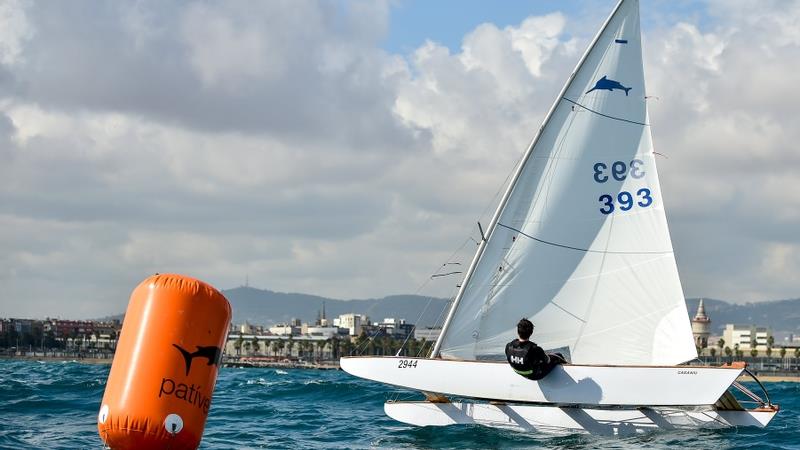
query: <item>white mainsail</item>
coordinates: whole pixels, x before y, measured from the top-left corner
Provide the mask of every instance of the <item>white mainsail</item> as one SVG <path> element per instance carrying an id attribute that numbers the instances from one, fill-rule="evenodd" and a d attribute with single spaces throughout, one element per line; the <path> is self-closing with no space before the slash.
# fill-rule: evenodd
<path id="1" fill-rule="evenodd" d="M 515 323 L 523 316 L 535 323 L 534 340 L 545 349 L 568 347 L 573 364 L 674 365 L 697 357 L 665 215 L 653 151 L 645 96 L 638 0 L 622 0 L 595 39 L 555 103 L 511 183 L 450 312 L 437 346 L 440 357 L 459 359 L 502 359 L 505 344 L 516 336 Z"/>

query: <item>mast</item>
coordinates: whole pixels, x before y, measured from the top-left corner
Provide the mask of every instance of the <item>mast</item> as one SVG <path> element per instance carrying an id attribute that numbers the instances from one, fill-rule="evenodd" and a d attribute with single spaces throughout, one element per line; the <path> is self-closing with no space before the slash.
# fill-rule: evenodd
<path id="1" fill-rule="evenodd" d="M 442 344 L 455 312 L 464 294 L 466 287 L 471 279 L 488 243 L 496 228 L 499 218 L 507 203 L 523 169 L 527 163 L 543 131 L 549 122 L 556 108 L 566 93 L 575 76 L 607 27 L 620 8 L 627 0 L 620 0 L 597 33 L 572 72 L 553 103 L 527 149 L 523 158 L 517 166 L 513 176 L 490 222 L 485 238 L 481 240 L 478 250 L 472 260 L 443 325 L 442 329 L 431 354 L 430 358 L 438 358 Z"/>

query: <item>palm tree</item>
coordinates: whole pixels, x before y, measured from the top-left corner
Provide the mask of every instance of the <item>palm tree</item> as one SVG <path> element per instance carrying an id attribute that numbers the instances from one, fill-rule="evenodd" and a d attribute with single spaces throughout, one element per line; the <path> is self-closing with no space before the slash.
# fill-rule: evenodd
<path id="1" fill-rule="evenodd" d="M 426 357 L 430 356 L 430 354 L 432 350 L 432 343 L 427 341 L 424 337 L 420 343 L 420 349 L 417 356 Z"/>
<path id="2" fill-rule="evenodd" d="M 779 352 L 781 360 L 782 359 L 784 359 L 786 355 L 786 349 L 785 347 L 781 347 Z"/>
<path id="3" fill-rule="evenodd" d="M 285 343 L 280 337 L 277 341 L 277 349 L 278 353 L 282 355 L 284 347 L 285 347 Z"/>
<path id="4" fill-rule="evenodd" d="M 287 343 L 287 345 L 288 351 L 287 349 L 288 355 L 286 355 L 290 358 L 291 358 L 294 347 L 294 340 L 292 335 L 289 335 Z"/>
<path id="5" fill-rule="evenodd" d="M 90 341 L 90 349 L 94 349 L 96 351 L 98 346 L 99 340 L 99 331 L 94 331 L 89 335 L 91 336 Z"/>
<path id="6" fill-rule="evenodd" d="M 719 347 L 720 353 L 722 353 L 725 346 L 725 340 L 722 338 L 720 338 L 717 342 L 717 346 Z"/>
<path id="7" fill-rule="evenodd" d="M 755 346 L 751 348 L 750 353 L 751 357 L 755 358 L 756 357 L 758 356 L 758 350 Z"/>
<path id="8" fill-rule="evenodd" d="M 110 338 L 112 341 L 112 350 L 115 350 L 116 348 L 118 336 L 117 337 L 117 332 L 114 330 L 112 330 L 110 334 Z"/>
<path id="9" fill-rule="evenodd" d="M 368 341 L 371 341 L 367 335 L 365 331 L 362 330 L 362 331 L 356 339 L 356 351 L 360 353 L 362 353 L 367 345 L 368 345 Z"/>
<path id="10" fill-rule="evenodd" d="M 271 345 L 271 349 L 274 357 L 276 355 L 279 349 L 279 345 L 278 341 L 273 341 Z"/>
<path id="11" fill-rule="evenodd" d="M 406 354 L 409 356 L 413 357 L 418 356 L 419 344 L 418 346 L 419 342 L 413 337 L 408 340 L 406 348 Z"/>
<path id="12" fill-rule="evenodd" d="M 353 344 L 350 338 L 348 337 L 348 338 L 343 340 L 341 343 L 340 354 L 344 356 L 350 356 L 353 349 Z"/>
<path id="13" fill-rule="evenodd" d="M 715 347 L 711 347 L 710 350 L 710 356 L 713 358 L 715 358 L 717 350 Z"/>
<path id="14" fill-rule="evenodd" d="M 255 354 L 259 353 L 260 349 L 260 344 L 258 341 L 257 337 L 253 337 L 252 342 L 253 353 Z"/>
<path id="15" fill-rule="evenodd" d="M 796 348 L 795 347 L 794 353 L 794 358 L 800 358 L 800 347 Z"/>
<path id="16" fill-rule="evenodd" d="M 768 358 L 770 358 L 772 353 L 772 348 L 774 344 L 774 337 L 770 335 L 767 340 L 767 345 L 766 354 Z"/>
<path id="17" fill-rule="evenodd" d="M 318 361 L 323 360 L 324 358 L 324 350 L 327 344 L 327 340 L 320 340 L 316 342 L 316 346 L 319 353 L 317 360 Z"/>
<path id="18" fill-rule="evenodd" d="M 394 355 L 396 344 L 393 337 L 388 336 L 384 336 L 381 340 L 381 350 L 384 355 Z"/>
<path id="19" fill-rule="evenodd" d="M 243 337 L 240 335 L 236 340 L 234 343 L 234 348 L 236 351 L 236 356 L 241 356 L 241 351 L 243 344 Z"/>
<path id="20" fill-rule="evenodd" d="M 330 359 L 334 361 L 339 359 L 340 345 L 340 339 L 336 336 L 335 336 L 330 339 L 331 358 Z"/>

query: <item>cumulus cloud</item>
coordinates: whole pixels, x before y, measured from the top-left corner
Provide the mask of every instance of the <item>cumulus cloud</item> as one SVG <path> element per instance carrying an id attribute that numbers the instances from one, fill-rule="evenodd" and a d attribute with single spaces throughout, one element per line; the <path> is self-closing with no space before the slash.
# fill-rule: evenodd
<path id="1" fill-rule="evenodd" d="M 0 4 L 0 244 L 1 315 L 92 317 L 122 311 L 131 287 L 151 272 L 188 272 L 224 288 L 236 286 L 248 275 L 253 284 L 269 288 L 351 298 L 413 291 L 459 247 L 456 260 L 466 264 L 474 251 L 475 219 L 487 221 L 499 191 L 594 31 L 584 18 L 555 13 L 529 17 L 507 28 L 485 23 L 467 33 L 457 51 L 430 40 L 408 54 L 390 54 L 379 47 L 392 21 L 388 2 L 320 2 L 305 0 L 246 5 L 222 2 L 186 3 L 141 2 L 115 3 L 64 2 L 46 5 L 13 1 Z M 800 191 L 792 190 L 800 157 L 791 145 L 799 140 L 792 77 L 800 49 L 798 1 L 763 5 L 725 1 L 702 5 L 711 22 L 701 26 L 691 20 L 664 21 L 644 30 L 648 89 L 656 150 L 668 157 L 658 162 L 686 295 L 710 296 L 738 301 L 797 296 L 797 285 L 789 275 L 800 269 L 795 231 L 800 223 Z M 435 281 L 432 294 L 449 295 L 457 279 Z"/>
<path id="2" fill-rule="evenodd" d="M 668 28 L 656 30 L 647 36 L 647 57 L 648 91 L 661 99 L 650 103 L 656 149 L 670 157 L 660 162 L 667 206 L 672 220 L 674 240 L 686 292 L 690 296 L 712 296 L 739 301 L 754 301 L 770 298 L 798 297 L 798 286 L 793 277 L 775 276 L 798 268 L 796 259 L 777 257 L 798 244 L 794 230 L 799 228 L 800 194 L 791 187 L 800 174 L 800 154 L 793 147 L 800 137 L 797 126 L 800 116 L 794 106 L 798 95 L 790 85 L 800 51 L 797 28 L 792 26 L 800 17 L 800 2 L 787 2 L 778 4 L 760 3 L 758 8 L 750 2 L 710 2 L 707 12 L 715 19 L 705 31 L 691 23 L 680 23 Z"/>

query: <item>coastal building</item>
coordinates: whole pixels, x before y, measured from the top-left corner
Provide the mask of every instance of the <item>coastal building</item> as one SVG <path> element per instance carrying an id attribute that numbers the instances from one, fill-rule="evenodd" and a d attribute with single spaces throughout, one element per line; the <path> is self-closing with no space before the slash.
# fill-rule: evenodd
<path id="1" fill-rule="evenodd" d="M 302 335 L 321 337 L 326 339 L 341 335 L 348 335 L 348 330 L 344 328 L 340 328 L 335 326 L 309 326 L 308 324 L 304 324 L 302 328 Z"/>
<path id="2" fill-rule="evenodd" d="M 710 332 L 711 326 L 710 328 L 711 321 L 705 311 L 703 299 L 700 299 L 697 311 L 694 317 L 691 321 L 691 327 L 696 347 L 703 349 L 708 347 Z"/>
<path id="3" fill-rule="evenodd" d="M 333 325 L 340 328 L 344 328 L 348 329 L 349 335 L 352 336 L 357 336 L 361 334 L 362 328 L 362 315 L 352 313 L 341 315 L 333 320 Z"/>
<path id="4" fill-rule="evenodd" d="M 61 338 L 77 337 L 80 336 L 89 335 L 93 333 L 95 328 L 93 323 L 88 321 L 64 320 L 55 320 L 51 322 L 51 327 L 56 337 Z"/>
<path id="5" fill-rule="evenodd" d="M 224 350 L 225 355 L 231 356 L 254 357 L 292 358 L 304 354 L 312 353 L 315 348 L 318 353 L 321 345 L 330 352 L 329 346 L 324 343 L 330 338 L 320 335 L 282 336 L 274 335 L 249 335 L 237 333 L 229 333 Z"/>
<path id="6" fill-rule="evenodd" d="M 741 349 L 749 348 L 751 340 L 752 326 L 746 325 L 726 324 L 723 333 L 723 339 L 728 347 L 733 348 L 737 346 Z"/>
<path id="7" fill-rule="evenodd" d="M 403 339 L 413 333 L 414 325 L 406 323 L 405 319 L 385 318 L 382 323 L 377 324 L 386 334 L 395 338 L 399 338 Z"/>
<path id="8" fill-rule="evenodd" d="M 765 351 L 768 346 L 769 340 L 772 335 L 772 330 L 766 327 L 753 327 L 753 333 L 758 350 Z"/>
<path id="9" fill-rule="evenodd" d="M 296 327 L 290 324 L 281 323 L 268 328 L 269 333 L 275 335 L 282 336 L 286 336 L 299 335 L 301 330 L 300 326 Z"/>
<path id="10" fill-rule="evenodd" d="M 750 350 L 753 342 L 756 344 L 756 349 L 765 351 L 768 345 L 769 338 L 773 335 L 770 328 L 750 325 L 726 324 L 723 334 L 723 338 L 726 342 L 726 346 L 733 348 L 738 345 L 740 350 Z"/>
<path id="11" fill-rule="evenodd" d="M 416 328 L 414 331 L 414 338 L 418 340 L 422 340 L 423 339 L 427 342 L 435 342 L 438 338 L 441 332 L 441 328 L 425 327 L 427 328 Z"/>

